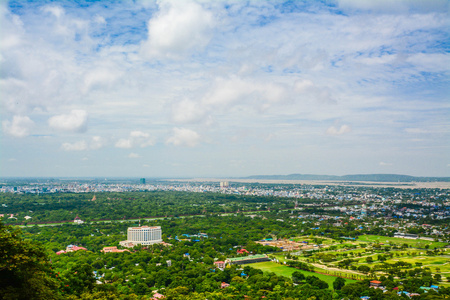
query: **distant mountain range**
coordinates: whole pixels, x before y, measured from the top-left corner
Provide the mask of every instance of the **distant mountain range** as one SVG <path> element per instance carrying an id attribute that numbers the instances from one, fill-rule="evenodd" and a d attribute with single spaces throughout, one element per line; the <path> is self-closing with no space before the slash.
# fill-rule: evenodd
<path id="1" fill-rule="evenodd" d="M 450 177 L 418 177 L 406 175 L 388 174 L 365 174 L 345 175 L 341 176 L 329 175 L 298 174 L 290 174 L 288 175 L 255 175 L 242 178 L 243 179 L 249 179 L 272 180 L 319 180 L 342 181 L 360 181 L 383 182 L 450 182 Z"/>

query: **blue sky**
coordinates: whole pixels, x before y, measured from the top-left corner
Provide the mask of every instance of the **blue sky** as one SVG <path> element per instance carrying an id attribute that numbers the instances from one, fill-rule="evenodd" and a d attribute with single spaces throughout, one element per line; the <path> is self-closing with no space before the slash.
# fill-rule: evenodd
<path id="1" fill-rule="evenodd" d="M 280 174 L 301 173 L 324 174 L 391 173 L 424 176 L 450 176 L 449 51 L 449 1 L 388 0 L 370 1 L 343 0 L 327 1 L 144 1 L 1 1 L 0 6 L 0 117 L 1 121 L 0 176 L 109 176 L 162 177 L 246 176 L 254 174 Z"/>

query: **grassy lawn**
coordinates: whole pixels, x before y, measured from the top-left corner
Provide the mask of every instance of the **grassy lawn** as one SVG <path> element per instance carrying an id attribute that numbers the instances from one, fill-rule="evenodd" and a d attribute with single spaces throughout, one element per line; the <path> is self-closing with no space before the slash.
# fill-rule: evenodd
<path id="1" fill-rule="evenodd" d="M 256 263 L 249 265 L 254 268 L 259 269 L 265 272 L 274 272 L 275 274 L 291 278 L 293 272 L 298 271 L 302 272 L 306 276 L 315 276 L 324 281 L 328 283 L 328 284 L 331 289 L 333 283 L 337 277 L 320 274 L 317 273 L 304 271 L 278 264 L 274 262 L 263 262 L 259 263 Z M 346 283 L 351 283 L 356 282 L 356 280 L 346 279 Z"/>
<path id="2" fill-rule="evenodd" d="M 441 248 L 449 244 L 442 242 L 437 242 L 418 239 L 406 239 L 390 237 L 375 235 L 363 235 L 358 237 L 358 241 L 361 242 L 377 243 L 392 244 L 402 245 L 406 243 L 411 247 L 418 248 L 424 248 L 428 244 L 430 249 Z"/>
<path id="3" fill-rule="evenodd" d="M 416 256 L 414 257 L 402 257 L 390 259 L 385 262 L 390 263 L 394 263 L 397 261 L 402 261 L 407 262 L 413 264 L 413 268 L 416 267 L 414 263 L 418 262 L 422 263 L 422 265 L 430 268 L 432 273 L 436 271 L 436 267 L 440 268 L 440 272 L 450 272 L 450 257 L 448 256 Z"/>

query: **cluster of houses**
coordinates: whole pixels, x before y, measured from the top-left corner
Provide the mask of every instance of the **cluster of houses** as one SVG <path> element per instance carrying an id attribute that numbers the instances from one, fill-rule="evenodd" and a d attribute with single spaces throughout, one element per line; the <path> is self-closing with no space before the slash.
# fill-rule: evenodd
<path id="1" fill-rule="evenodd" d="M 115 246 L 111 247 L 104 247 L 101 251 L 101 252 L 106 253 L 115 253 L 130 252 L 128 249 L 119 249 Z"/>
<path id="2" fill-rule="evenodd" d="M 87 251 L 87 249 L 86 248 L 74 245 L 68 245 L 66 248 L 66 250 L 61 250 L 55 253 L 58 255 L 65 253 L 73 252 L 81 250 L 83 251 Z"/>
<path id="3" fill-rule="evenodd" d="M 379 289 L 380 289 L 384 292 L 388 291 L 387 290 L 383 285 L 382 287 L 382 282 L 377 280 L 371 280 L 369 286 L 370 288 Z M 420 296 L 420 294 L 418 293 L 411 293 L 407 291 L 400 291 L 398 287 L 394 287 L 393 290 L 396 291 L 399 296 L 403 294 L 411 298 L 411 297 Z M 430 287 L 426 287 L 422 286 L 419 288 L 425 292 L 432 290 L 439 292 L 439 287 L 436 285 L 431 285 Z M 367 300 L 371 298 L 368 296 L 362 296 L 361 299 Z"/>
<path id="4" fill-rule="evenodd" d="M 73 252 L 81 250 L 83 251 L 87 251 L 88 250 L 84 247 L 79 246 L 75 245 L 68 245 L 65 250 L 61 250 L 55 253 L 58 255 L 65 253 Z M 127 249 L 119 249 L 115 246 L 111 246 L 113 247 L 105 247 L 99 252 L 108 253 L 114 253 L 131 252 Z"/>

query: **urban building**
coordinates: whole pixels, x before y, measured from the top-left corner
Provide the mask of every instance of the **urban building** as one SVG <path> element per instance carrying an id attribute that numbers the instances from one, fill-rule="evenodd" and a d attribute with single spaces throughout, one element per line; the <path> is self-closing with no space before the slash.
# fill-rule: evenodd
<path id="1" fill-rule="evenodd" d="M 145 178 L 140 178 L 140 184 L 145 184 L 146 182 Z"/>
<path id="2" fill-rule="evenodd" d="M 147 226 L 140 227 L 129 227 L 127 231 L 127 241 L 121 241 L 119 245 L 126 247 L 132 247 L 138 245 L 149 245 L 163 242 L 161 237 L 162 235 L 160 226 L 155 226 L 151 227 Z"/>
<path id="3" fill-rule="evenodd" d="M 229 186 L 229 182 L 225 181 L 226 182 L 220 182 L 220 188 L 228 188 Z"/>
<path id="4" fill-rule="evenodd" d="M 370 282 L 370 287 L 380 287 L 382 283 L 381 281 L 373 280 L 371 281 Z"/>
<path id="5" fill-rule="evenodd" d="M 117 247 L 115 246 L 113 247 L 105 247 L 99 252 L 108 253 L 119 253 L 127 251 L 129 252 L 129 250 L 125 249 L 117 249 Z"/>
<path id="6" fill-rule="evenodd" d="M 78 215 L 77 215 L 74 220 L 74 223 L 79 224 L 83 224 L 84 222 L 84 221 L 80 219 Z"/>
<path id="7" fill-rule="evenodd" d="M 55 253 L 58 255 L 65 253 L 78 251 L 80 250 L 87 251 L 87 249 L 83 247 L 74 245 L 68 245 L 66 248 L 66 250 L 61 250 Z"/>
<path id="8" fill-rule="evenodd" d="M 214 262 L 214 263 L 217 268 L 224 269 L 226 265 L 227 264 L 223 261 L 218 261 Z"/>
<path id="9" fill-rule="evenodd" d="M 416 234 L 402 233 L 398 232 L 396 233 L 394 233 L 394 237 L 398 238 L 411 239 L 417 239 L 420 237 Z"/>
<path id="10" fill-rule="evenodd" d="M 257 254 L 259 255 L 253 255 L 249 256 L 232 258 L 228 258 L 225 262 L 225 263 L 232 264 L 240 264 L 238 265 L 246 264 L 270 261 L 270 260 L 267 256 L 262 254 Z"/>

